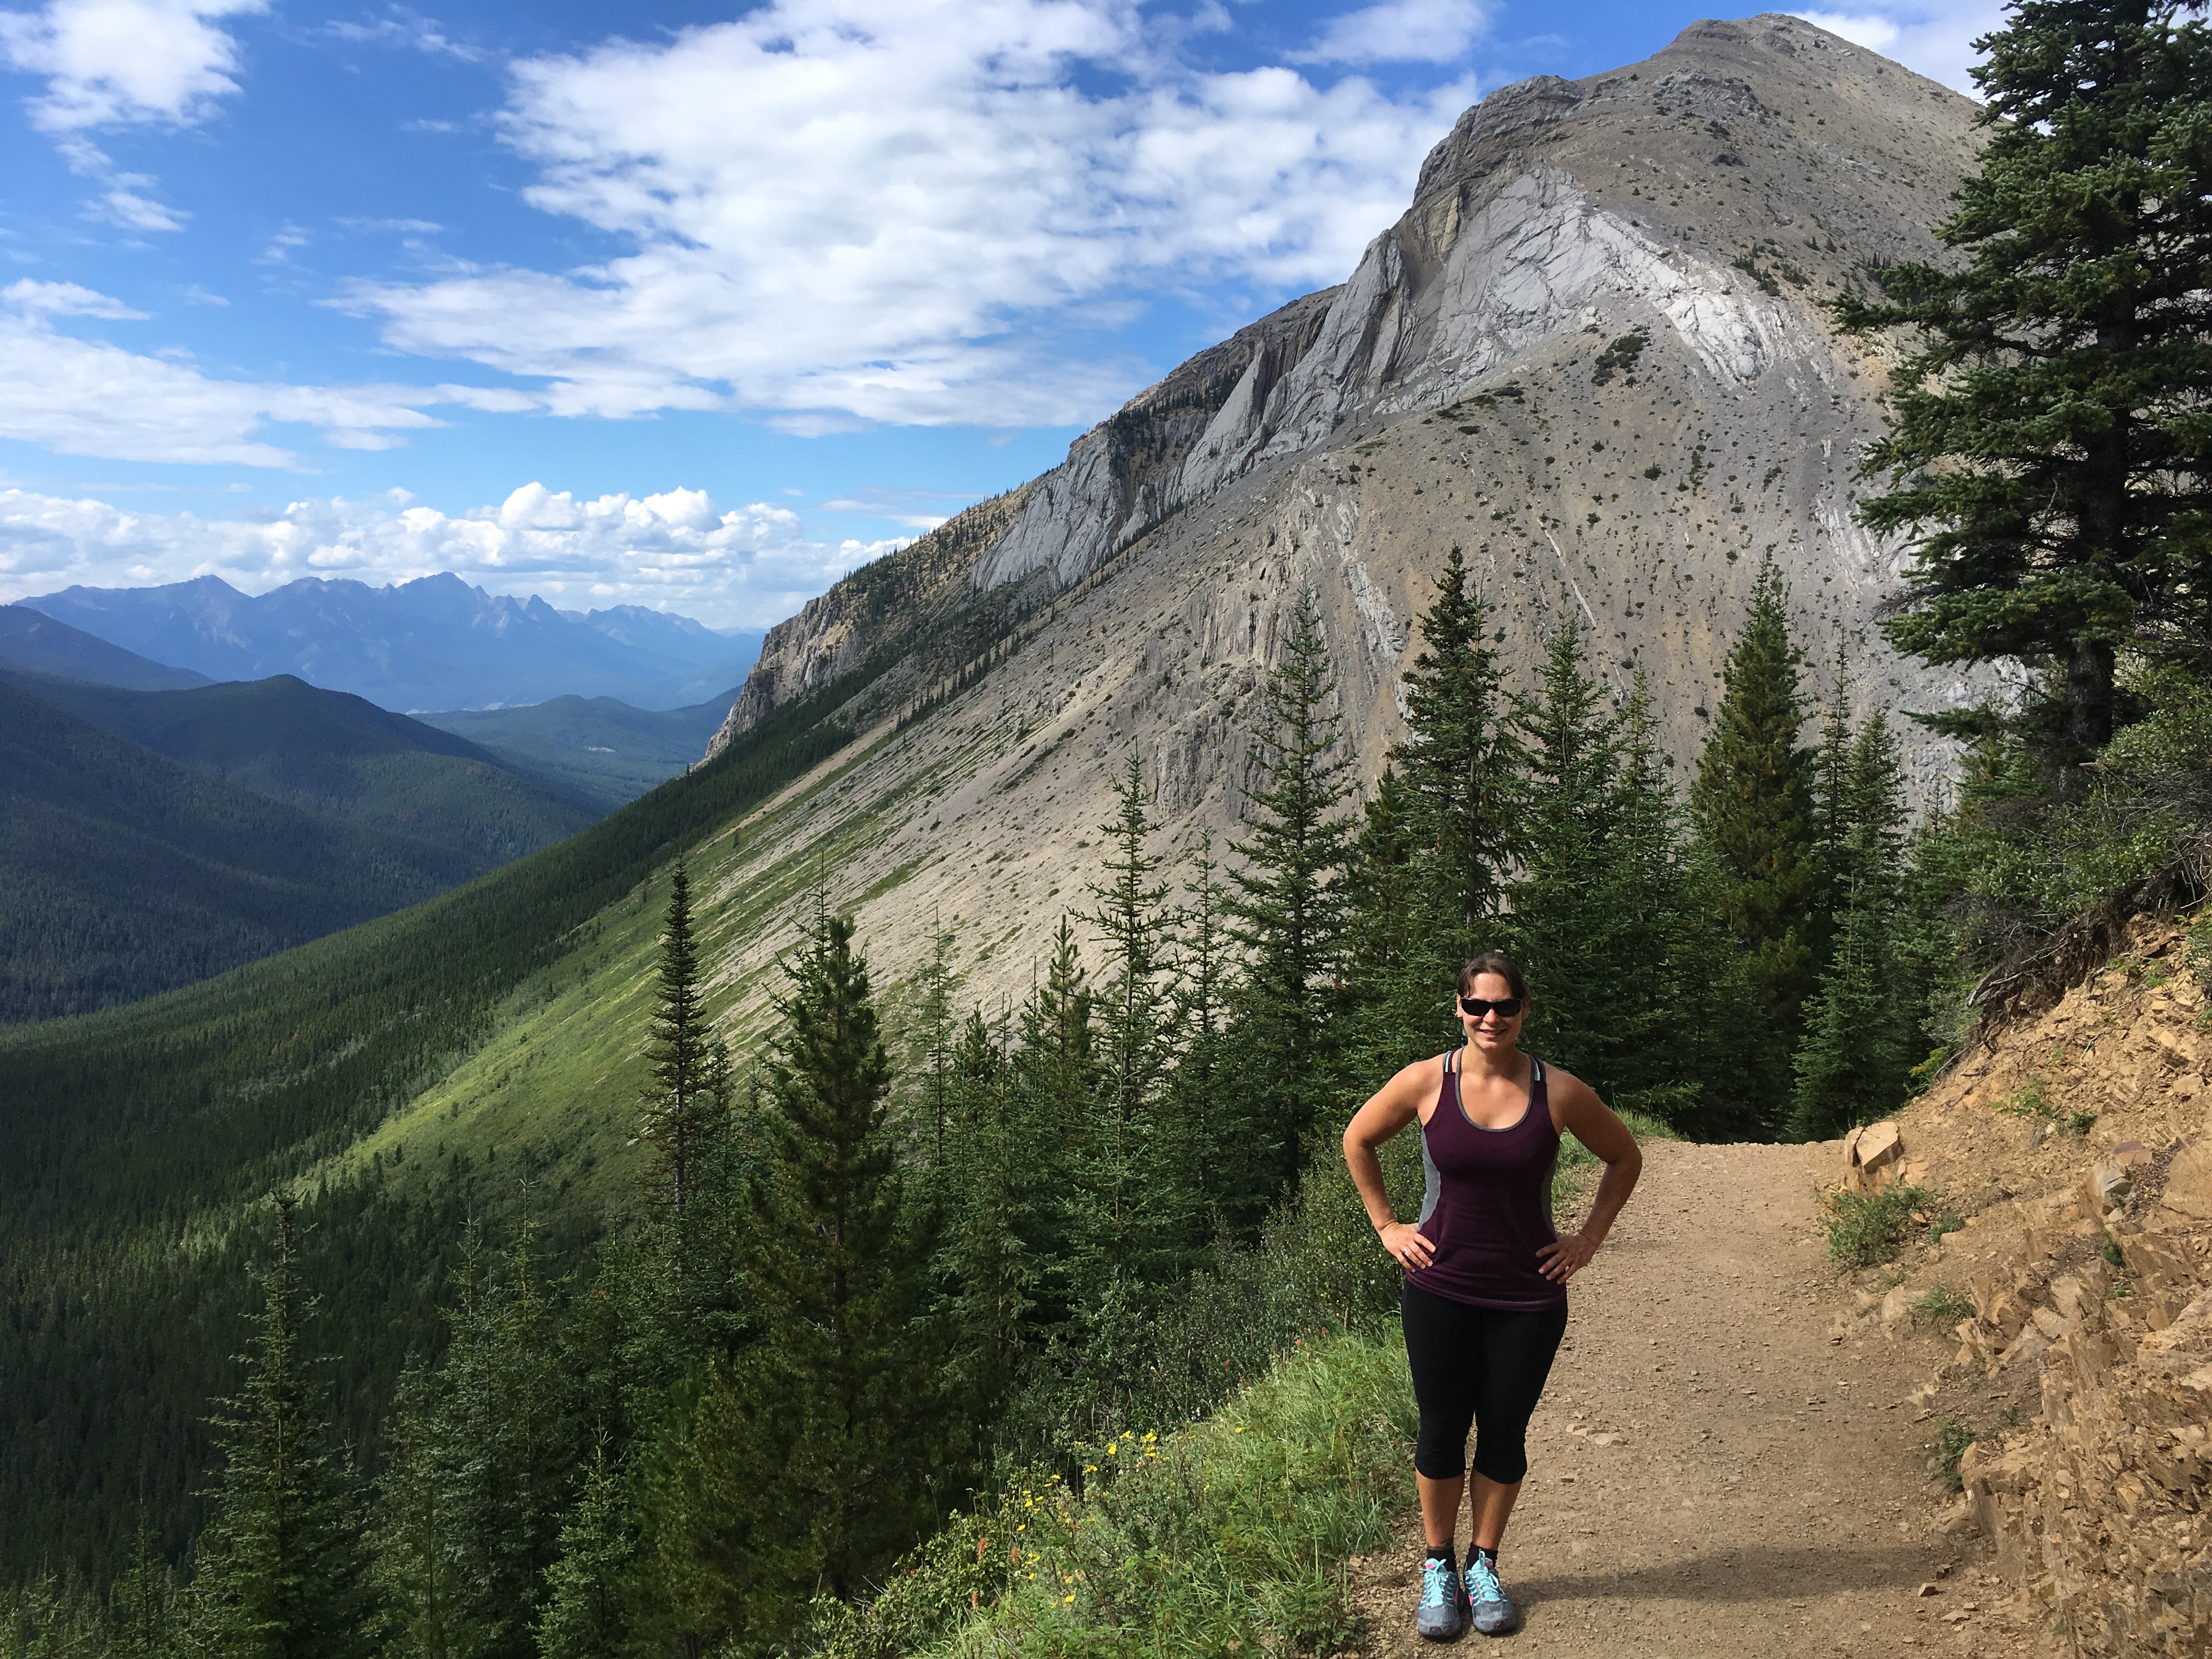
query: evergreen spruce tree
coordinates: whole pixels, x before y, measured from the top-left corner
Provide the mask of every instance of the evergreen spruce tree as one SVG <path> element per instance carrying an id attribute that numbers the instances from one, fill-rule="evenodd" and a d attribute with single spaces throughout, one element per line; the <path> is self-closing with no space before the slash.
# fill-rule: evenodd
<path id="1" fill-rule="evenodd" d="M 1346 913 L 1342 878 L 1357 823 L 1340 810 L 1351 794 L 1349 770 L 1333 709 L 1335 689 L 1316 596 L 1310 589 L 1298 595 L 1281 657 L 1263 688 L 1269 728 L 1261 739 L 1259 763 L 1264 782 L 1247 804 L 1247 839 L 1234 844 L 1245 865 L 1232 872 L 1229 908 L 1247 963 L 1238 1024 L 1249 1050 L 1267 1075 L 1275 1116 L 1267 1141 L 1255 1143 L 1254 1170 L 1270 1198 L 1287 1189 L 1299 1169 L 1312 1127 L 1336 1102 L 1331 1024 L 1341 1001 L 1339 985 Z"/>
<path id="2" fill-rule="evenodd" d="M 651 1079 L 643 1098 L 641 1137 L 654 1151 L 647 1193 L 649 1204 L 680 1212 L 685 1206 L 711 1132 L 710 1121 L 726 1085 L 726 1067 L 703 1006 L 686 866 L 680 860 L 674 871 L 660 951 L 658 998 L 648 1055 Z"/>
<path id="3" fill-rule="evenodd" d="M 1190 1218 L 1194 1245 L 1222 1229 L 1256 1226 L 1259 1217 L 1232 1212 L 1235 1194 L 1227 1177 L 1249 1128 L 1249 1109 L 1229 1063 L 1231 975 L 1225 908 L 1227 899 L 1208 832 L 1189 856 L 1174 929 L 1176 951 L 1170 1023 L 1176 1049 L 1168 1079 L 1167 1155 L 1182 1162 L 1198 1211 Z"/>
<path id="4" fill-rule="evenodd" d="M 751 1316 L 736 1268 L 751 1230 L 746 1184 L 755 1147 L 739 1130 L 738 1090 L 725 1046 L 715 1037 L 703 1000 L 703 975 L 695 934 L 688 869 L 680 860 L 675 867 L 660 945 L 655 1010 L 645 1055 L 649 1077 L 641 1100 L 641 1136 L 649 1150 L 641 1177 L 641 1224 L 629 1243 L 635 1269 L 621 1285 L 629 1330 L 630 1387 L 656 1400 L 687 1372 L 696 1377 L 714 1358 L 741 1346 Z"/>
<path id="5" fill-rule="evenodd" d="M 1653 919 L 1621 913 L 1621 878 L 1628 872 L 1615 836 L 1622 759 L 1621 722 L 1585 662 L 1577 617 L 1568 610 L 1552 635 L 1536 694 L 1521 700 L 1516 722 L 1527 761 L 1526 866 L 1511 888 L 1511 943 L 1535 993 L 1528 1034 L 1534 1044 L 1607 1097 L 1617 1092 L 1618 1055 L 1635 1053 L 1649 1037 L 1640 1021 L 1626 1021 L 1624 1000 L 1652 965 L 1652 952 L 1613 935 Z"/>
<path id="6" fill-rule="evenodd" d="M 1063 915 L 1056 927 L 1044 979 L 1034 986 L 1020 1012 L 1009 1085 L 1009 1114 L 1023 1134 L 1027 1172 L 1041 1200 L 1021 1212 L 1037 1270 L 1032 1285 L 1035 1326 L 1057 1331 L 1073 1314 L 1080 1297 L 1073 1267 L 1077 1171 L 1089 1154 L 1089 1140 L 1096 1127 L 1093 1108 L 1099 1076 L 1094 994 L 1083 966 L 1072 921 Z"/>
<path id="7" fill-rule="evenodd" d="M 1808 937 L 1817 867 L 1814 860 L 1810 756 L 1796 745 L 1805 717 L 1799 695 L 1800 656 L 1789 635 L 1781 576 L 1770 560 L 1761 565 L 1748 617 L 1726 664 L 1723 695 L 1690 793 L 1693 818 L 1719 872 L 1718 901 L 1722 918 L 1748 963 L 1765 1001 L 1765 1038 L 1741 1060 L 1762 1097 L 1774 1103 L 1769 1126 L 1777 1130 L 1786 1110 L 1789 1071 L 1812 963 Z"/>
<path id="8" fill-rule="evenodd" d="M 2212 284 L 2212 33 L 2191 10 L 2141 0 L 2014 0 L 2007 27 L 1977 42 L 1987 144 L 1938 236 L 1964 257 L 1954 265 L 1891 265 L 1877 274 L 1886 302 L 1844 297 L 1836 312 L 1847 330 L 1911 329 L 1914 348 L 1893 375 L 1888 429 L 1865 464 L 1893 487 L 1860 503 L 1861 520 L 1881 534 L 1905 531 L 1917 538 L 1906 607 L 1885 624 L 1897 647 L 1936 663 L 2011 658 L 2053 665 L 2060 685 L 2045 740 L 2059 763 L 2085 759 L 2112 734 L 2116 653 L 2130 646 L 2203 662 L 2212 637 L 2212 507 L 2202 413 L 2212 352 L 2203 298 Z"/>
<path id="9" fill-rule="evenodd" d="M 109 1597 L 112 1637 L 104 1659 L 173 1659 L 179 1652 L 181 1602 L 174 1574 L 158 1550 L 154 1534 L 142 1504 L 129 1565 L 115 1583 Z"/>
<path id="10" fill-rule="evenodd" d="M 1713 1116 L 1714 1036 L 1728 1028 L 1731 951 L 1717 930 L 1699 927 L 1695 887 L 1683 858 L 1678 811 L 1665 778 L 1647 691 L 1641 679 L 1620 706 L 1589 672 L 1580 629 L 1570 611 L 1552 638 L 1536 693 L 1522 700 L 1516 724 L 1528 768 L 1526 866 L 1510 888 L 1510 939 L 1531 983 L 1530 1042 L 1591 1085 L 1613 1105 L 1651 1114 L 1694 1133 Z"/>
<path id="11" fill-rule="evenodd" d="M 1115 789 L 1117 811 L 1113 823 L 1101 827 L 1110 849 L 1103 866 L 1107 880 L 1090 889 L 1097 907 L 1089 919 L 1103 937 L 1109 973 L 1097 1000 L 1101 1054 L 1099 1109 L 1091 1127 L 1077 1183 L 1077 1269 L 1092 1297 L 1116 1276 L 1146 1280 L 1166 1277 L 1166 1261 L 1188 1224 L 1188 1199 L 1179 1170 L 1165 1158 L 1160 1110 L 1170 1057 L 1166 1026 L 1170 1007 L 1165 975 L 1170 951 L 1166 883 L 1153 881 L 1164 861 L 1147 847 L 1157 826 L 1150 816 L 1140 760 L 1133 750 Z"/>
<path id="12" fill-rule="evenodd" d="M 441 1443 L 437 1452 L 453 1576 L 450 1595 L 449 1650 L 459 1659 L 525 1659 L 537 1645 L 532 1627 L 547 1567 L 557 1553 L 562 1513 L 573 1498 L 576 1447 L 570 1443 L 567 1387 L 532 1256 L 532 1226 L 524 1224 L 495 1267 L 473 1239 L 465 1256 L 436 1407 Z"/>
<path id="13" fill-rule="evenodd" d="M 1807 1012 L 1805 1035 L 1793 1061 L 1796 1081 L 1788 1131 L 1797 1139 L 1825 1139 L 1896 1107 L 1907 1087 L 1923 991 L 1910 960 L 1898 950 L 1897 927 L 1904 884 L 1902 833 L 1905 812 L 1901 765 L 1895 740 L 1878 709 L 1865 721 L 1850 750 L 1842 794 L 1849 827 L 1838 867 L 1844 900 L 1836 917 L 1837 946 Z"/>
<path id="14" fill-rule="evenodd" d="M 1523 768 L 1490 641 L 1488 607 L 1471 585 L 1462 551 L 1455 544 L 1435 582 L 1435 598 L 1419 623 L 1424 648 L 1404 678 L 1408 735 L 1391 755 L 1406 791 L 1405 819 L 1417 847 L 1423 905 L 1409 920 L 1413 933 L 1447 971 L 1430 994 L 1437 1003 L 1447 999 L 1461 959 L 1487 945 L 1505 882 L 1522 845 L 1518 792 Z"/>
<path id="15" fill-rule="evenodd" d="M 526 1659 L 536 1648 L 532 1624 L 547 1567 L 556 1557 L 562 1514 L 573 1498 L 574 1453 L 570 1383 L 532 1260 L 527 1223 L 497 1263 L 489 1258 L 473 1226 L 465 1240 L 446 1360 L 434 1376 L 415 1368 L 404 1378 L 387 1431 L 392 1450 L 379 1482 L 372 1536 L 389 1654 L 419 1659 Z"/>
<path id="16" fill-rule="evenodd" d="M 1034 1145 L 1020 1111 L 1026 1100 L 1016 1089 L 1005 1042 L 977 1009 L 964 1022 L 951 1069 L 947 1147 L 939 1199 L 945 1219 L 943 1263 L 951 1282 L 955 1323 L 953 1390 L 964 1420 L 977 1426 L 991 1421 L 1030 1350 L 1028 1320 L 1038 1274 L 1038 1252 L 1055 1233 L 1060 1195 L 1038 1187 Z"/>
<path id="17" fill-rule="evenodd" d="M 816 1590 L 851 1598 L 914 1540 L 935 1512 L 944 1431 L 940 1370 L 945 1356 L 925 1307 L 933 1243 L 928 1219 L 910 1200 L 888 1109 L 890 1078 L 863 960 L 852 951 L 852 922 L 825 912 L 787 969 L 791 987 L 776 1005 L 782 1022 L 768 1066 L 767 1151 L 757 1246 L 747 1265 L 762 1323 L 757 1341 L 719 1372 L 694 1414 L 681 1459 L 683 1533 L 678 1534 L 654 1516 L 672 1635 L 682 1640 L 775 1639 Z"/>
<path id="18" fill-rule="evenodd" d="M 453 1653 L 458 1542 L 453 1534 L 450 1461 L 453 1451 L 434 1377 L 418 1364 L 410 1364 L 399 1380 L 383 1430 L 389 1454 L 378 1480 L 371 1539 L 375 1582 L 384 1622 L 380 1648 L 388 1659 L 450 1659 Z"/>
<path id="19" fill-rule="evenodd" d="M 1362 1079 L 1388 1078 L 1405 1065 L 1449 1044 L 1455 1027 L 1446 1002 L 1455 967 L 1437 947 L 1439 915 L 1422 878 L 1424 866 L 1415 827 L 1418 805 L 1397 767 L 1388 763 L 1363 809 L 1346 877 L 1347 914 L 1346 977 L 1349 992 L 1345 1049 L 1347 1074 Z"/>
<path id="20" fill-rule="evenodd" d="M 1844 868 L 1852 836 L 1849 797 L 1849 775 L 1853 738 L 1850 677 L 1844 643 L 1838 638 L 1833 687 L 1824 708 L 1820 732 L 1812 766 L 1812 811 L 1816 872 L 1808 934 L 1814 972 L 1824 971 L 1832 950 L 1838 920 L 1848 902 L 1848 879 Z"/>
<path id="21" fill-rule="evenodd" d="M 366 1655 L 374 1610 L 350 1467 L 334 1445 L 325 1390 L 314 1379 L 302 1332 L 313 1308 L 298 1282 L 295 1203 L 287 1196 L 277 1200 L 278 1230 L 240 1395 L 222 1403 L 227 1414 L 216 1419 L 225 1462 L 212 1516 L 199 1540 L 191 1644 L 210 1659 L 343 1659 Z"/>
<path id="22" fill-rule="evenodd" d="M 961 1034 L 954 1005 L 963 978 L 951 966 L 955 935 L 939 923 L 933 923 L 931 956 L 919 974 L 919 993 L 914 1010 L 914 1036 L 905 1070 L 918 1081 L 923 1097 L 932 1162 L 941 1162 L 945 1155 L 946 1123 L 953 1086 L 955 1054 Z"/>
<path id="23" fill-rule="evenodd" d="M 534 1631 L 541 1659 L 615 1659 L 624 1651 L 628 1625 L 623 1599 L 637 1543 L 623 1486 L 603 1437 L 595 1445 L 576 1500 L 563 1519 L 557 1557 L 546 1575 L 546 1593 Z"/>

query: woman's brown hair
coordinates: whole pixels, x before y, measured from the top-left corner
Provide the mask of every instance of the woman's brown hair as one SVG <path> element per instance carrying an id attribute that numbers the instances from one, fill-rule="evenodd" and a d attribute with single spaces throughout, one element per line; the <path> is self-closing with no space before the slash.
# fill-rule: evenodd
<path id="1" fill-rule="evenodd" d="M 1459 974 L 1458 992 L 1463 996 L 1470 994 L 1477 977 L 1486 973 L 1505 979 L 1514 996 L 1526 1000 L 1528 994 L 1526 981 L 1520 968 L 1510 957 L 1501 952 L 1492 951 L 1477 955 L 1466 960 Z"/>

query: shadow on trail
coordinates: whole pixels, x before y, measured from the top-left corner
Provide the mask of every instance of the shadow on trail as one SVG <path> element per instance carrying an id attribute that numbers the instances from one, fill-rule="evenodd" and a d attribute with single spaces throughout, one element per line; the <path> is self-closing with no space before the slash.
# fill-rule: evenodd
<path id="1" fill-rule="evenodd" d="M 1583 1571 L 1511 1575 L 1509 1592 L 1527 1608 L 1546 1604 L 1561 1606 L 1601 1599 L 1660 1599 L 1746 1602 L 1917 1584 L 1928 1571 L 1924 1553 L 1907 1547 L 1861 1548 L 1767 1547 L 1680 1557 L 1671 1563 L 1616 1571 L 1593 1566 Z"/>

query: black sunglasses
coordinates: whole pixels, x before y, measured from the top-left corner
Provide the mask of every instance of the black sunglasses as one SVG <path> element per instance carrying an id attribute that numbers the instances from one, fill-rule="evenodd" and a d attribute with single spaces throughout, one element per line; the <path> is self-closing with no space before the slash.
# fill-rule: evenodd
<path id="1" fill-rule="evenodd" d="M 1524 999 L 1517 996 L 1495 1000 L 1463 996 L 1459 997 L 1460 1006 L 1467 1016 L 1479 1019 L 1494 1012 L 1502 1018 L 1510 1018 L 1518 1015 L 1523 1007 Z"/>

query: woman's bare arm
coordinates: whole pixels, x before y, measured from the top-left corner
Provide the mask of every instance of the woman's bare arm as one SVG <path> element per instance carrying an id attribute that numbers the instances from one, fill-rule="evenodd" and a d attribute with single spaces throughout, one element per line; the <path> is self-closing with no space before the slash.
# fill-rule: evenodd
<path id="1" fill-rule="evenodd" d="M 1399 1072 L 1359 1109 L 1346 1130 L 1343 1139 L 1344 1156 L 1370 1222 L 1388 1251 L 1408 1270 L 1429 1267 L 1434 1245 L 1412 1225 L 1396 1220 L 1391 1211 L 1377 1149 L 1419 1118 L 1421 1104 L 1441 1087 L 1437 1060 L 1415 1062 Z"/>
<path id="2" fill-rule="evenodd" d="M 1642 1155 L 1632 1134 L 1623 1121 L 1585 1084 L 1555 1069 L 1551 1073 L 1552 1097 L 1559 1109 L 1560 1126 L 1605 1163 L 1605 1170 L 1588 1216 L 1577 1233 L 1562 1235 L 1558 1242 L 1538 1249 L 1545 1277 L 1565 1284 L 1593 1257 L 1635 1187 L 1641 1172 Z"/>

